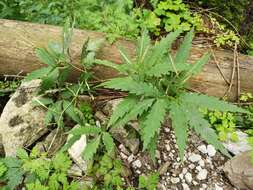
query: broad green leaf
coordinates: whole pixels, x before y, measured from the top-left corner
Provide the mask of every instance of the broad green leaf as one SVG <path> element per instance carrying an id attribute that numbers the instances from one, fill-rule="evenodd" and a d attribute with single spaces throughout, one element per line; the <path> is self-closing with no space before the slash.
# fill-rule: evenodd
<path id="1" fill-rule="evenodd" d="M 126 52 L 122 47 L 117 48 L 119 49 L 119 52 L 121 56 L 121 58 L 123 61 L 123 63 L 128 64 L 133 64 L 130 57 L 129 56 Z"/>
<path id="2" fill-rule="evenodd" d="M 27 81 L 35 79 L 40 79 L 48 75 L 49 73 L 52 69 L 52 67 L 43 67 L 43 68 L 36 70 L 28 74 L 25 78 L 26 82 Z"/>
<path id="3" fill-rule="evenodd" d="M 16 153 L 18 158 L 22 159 L 20 160 L 25 160 L 29 159 L 28 153 L 23 149 L 18 149 Z"/>
<path id="4" fill-rule="evenodd" d="M 174 102 L 172 102 L 169 108 L 170 108 L 170 115 L 172 122 L 172 126 L 174 130 L 176 138 L 176 142 L 178 146 L 179 151 L 179 155 L 181 159 L 182 160 L 184 156 L 184 151 L 186 147 L 188 130 L 188 121 L 185 114 L 188 110 L 183 109 L 178 103 Z"/>
<path id="5" fill-rule="evenodd" d="M 237 106 L 224 101 L 222 101 L 215 97 L 209 96 L 203 94 L 191 93 L 187 93 L 185 94 L 184 94 L 180 97 L 181 101 L 187 104 L 190 104 L 198 106 L 200 108 L 206 108 L 210 110 L 215 110 L 225 112 L 227 111 L 232 112 L 249 113 L 248 111 Z"/>
<path id="6" fill-rule="evenodd" d="M 98 136 L 89 143 L 87 145 L 83 153 L 82 153 L 85 160 L 92 160 L 92 159 L 97 151 L 99 147 L 101 136 L 100 134 L 99 136 Z"/>
<path id="7" fill-rule="evenodd" d="M 113 125 L 121 118 L 131 111 L 133 107 L 137 104 L 137 100 L 134 98 L 128 97 L 126 98 L 118 104 L 115 110 L 110 118 L 108 125 L 109 126 Z"/>
<path id="8" fill-rule="evenodd" d="M 170 51 L 172 44 L 177 38 L 180 35 L 181 31 L 182 30 L 177 30 L 177 31 L 169 33 L 166 37 L 167 38 L 162 38 L 160 42 L 156 44 L 154 48 L 149 53 L 149 57 L 148 55 L 146 60 L 145 58 L 145 65 L 149 67 L 150 68 L 161 61 L 164 57 L 164 55 Z"/>
<path id="9" fill-rule="evenodd" d="M 153 138 L 154 138 L 156 134 L 159 134 L 159 130 L 164 119 L 167 107 L 166 101 L 162 99 L 158 99 L 153 105 L 150 109 L 150 110 L 142 126 L 142 136 L 144 149 L 147 149 L 152 139 Z"/>
<path id="10" fill-rule="evenodd" d="M 75 135 L 75 136 L 79 135 L 83 135 L 83 134 L 87 135 L 91 135 L 98 134 L 102 131 L 101 130 L 99 127 L 87 125 L 85 126 L 83 126 L 77 127 L 71 130 L 69 133 Z"/>
<path id="11" fill-rule="evenodd" d="M 123 78 L 118 78 L 110 79 L 109 81 L 102 83 L 103 86 L 107 88 L 115 89 L 117 90 L 126 91 L 132 94 L 138 95 L 142 95 L 148 97 L 157 97 L 161 95 L 161 94 L 158 89 L 151 84 L 152 83 L 147 83 L 133 80 L 131 77 L 125 77 Z"/>
<path id="12" fill-rule="evenodd" d="M 194 34 L 194 30 L 193 29 L 189 32 L 188 32 L 183 41 L 183 42 L 180 47 L 178 51 L 177 52 L 175 60 L 175 64 L 180 63 L 186 63 L 190 53 L 191 45 L 192 47 L 192 42 Z"/>
<path id="13" fill-rule="evenodd" d="M 36 54 L 37 56 L 40 60 L 41 61 L 49 66 L 54 67 L 56 64 L 55 60 L 53 58 L 46 49 L 42 48 L 38 48 L 37 50 L 36 48 Z"/>
<path id="14" fill-rule="evenodd" d="M 56 83 L 57 79 L 59 75 L 59 71 L 58 68 L 56 68 L 52 70 L 47 76 L 42 78 L 42 82 L 41 87 L 43 90 L 47 90 L 53 87 Z"/>
<path id="15" fill-rule="evenodd" d="M 112 137 L 109 133 L 105 132 L 103 134 L 103 142 L 105 146 L 108 153 L 111 153 L 113 150 L 115 146 L 114 141 Z"/>
<path id="16" fill-rule="evenodd" d="M 123 126 L 128 122 L 131 120 L 136 119 L 137 119 L 139 115 L 140 116 L 151 107 L 155 99 L 144 99 L 144 100 L 137 102 L 135 106 L 132 108 L 130 112 L 126 114 L 126 115 L 115 124 L 117 126 Z"/>

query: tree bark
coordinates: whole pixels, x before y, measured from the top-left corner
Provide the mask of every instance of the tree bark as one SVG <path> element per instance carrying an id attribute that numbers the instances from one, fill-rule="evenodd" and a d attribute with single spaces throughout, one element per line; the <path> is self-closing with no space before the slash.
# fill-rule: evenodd
<path id="1" fill-rule="evenodd" d="M 40 47 L 46 47 L 49 41 L 61 41 L 61 27 L 22 22 L 7 20 L 0 20 L 0 75 L 14 75 L 22 72 L 23 75 L 44 66 L 38 59 L 35 54 L 35 48 Z M 220 49 L 212 49 L 216 59 L 212 58 L 199 75 L 194 77 L 190 81 L 190 88 L 203 93 L 220 97 L 223 97 L 226 93 L 229 87 L 222 76 L 221 72 L 229 81 L 231 77 L 234 63 L 234 54 L 232 51 Z M 120 64 L 121 62 L 120 56 L 117 47 L 120 46 L 125 48 L 128 53 L 132 56 L 134 55 L 135 47 L 135 42 L 134 42 L 121 39 L 113 44 L 105 43 L 98 55 L 98 58 L 108 60 Z M 253 93 L 253 58 L 245 55 L 239 55 L 238 58 L 240 65 L 240 84 L 241 92 L 249 92 Z M 81 49 L 84 42 L 88 37 L 91 39 L 105 38 L 105 34 L 97 32 L 75 29 L 71 49 L 71 56 L 74 64 L 78 66 L 80 57 Z M 194 41 L 189 62 L 192 63 L 199 59 L 203 54 L 210 50 L 208 44 L 204 45 L 195 41 Z M 104 67 L 98 66 L 94 68 L 94 72 L 97 77 L 102 80 L 114 77 L 118 74 L 114 70 Z M 237 97 L 237 76 L 235 74 L 231 91 L 229 94 L 229 98 L 234 99 Z M 78 75 L 78 71 L 74 69 L 71 78 L 75 80 Z M 218 62 L 220 70 L 216 67 Z"/>

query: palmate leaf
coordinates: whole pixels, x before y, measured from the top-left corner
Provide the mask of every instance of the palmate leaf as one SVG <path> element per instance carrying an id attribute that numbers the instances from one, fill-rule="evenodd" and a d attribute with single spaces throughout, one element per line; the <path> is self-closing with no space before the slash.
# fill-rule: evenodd
<path id="1" fill-rule="evenodd" d="M 176 138 L 176 142 L 178 146 L 179 151 L 179 155 L 181 159 L 182 160 L 184 156 L 184 151 L 186 147 L 188 132 L 188 121 L 185 114 L 186 110 L 180 105 L 176 102 L 172 102 L 170 106 L 169 105 L 170 111 L 170 115 L 172 122 L 172 126 L 174 130 Z"/>
<path id="2" fill-rule="evenodd" d="M 85 160 L 92 160 L 92 159 L 94 155 L 97 151 L 98 150 L 101 138 L 101 135 L 98 136 L 90 142 L 87 145 L 83 153 L 82 154 Z"/>
<path id="3" fill-rule="evenodd" d="M 162 38 L 160 42 L 156 44 L 154 48 L 150 51 L 149 50 L 149 54 L 147 57 L 146 55 L 145 64 L 148 68 L 150 68 L 161 61 L 161 60 L 164 56 L 170 49 L 172 45 L 172 44 L 177 38 L 180 35 L 181 31 L 182 30 L 178 30 L 174 32 L 172 32 L 165 37 L 167 38 Z"/>
<path id="4" fill-rule="evenodd" d="M 180 47 L 178 51 L 177 52 L 175 59 L 175 64 L 180 63 L 186 63 L 190 53 L 191 45 L 192 47 L 192 42 L 194 34 L 194 30 L 193 29 L 189 32 L 188 32 L 183 41 L 183 42 Z"/>
<path id="5" fill-rule="evenodd" d="M 157 88 L 152 85 L 152 84 L 134 80 L 130 77 L 126 77 L 122 78 L 118 78 L 110 79 L 109 81 L 102 83 L 103 86 L 107 88 L 115 89 L 117 90 L 126 91 L 132 94 L 138 95 L 142 95 L 148 97 L 157 97 L 161 95 L 161 94 Z"/>
<path id="6" fill-rule="evenodd" d="M 67 116 L 68 116 L 74 121 L 79 124 L 82 122 L 79 116 L 75 110 L 75 108 L 73 104 L 74 103 L 69 102 L 71 101 L 63 100 L 63 109 L 64 109 Z"/>
<path id="7" fill-rule="evenodd" d="M 142 126 L 142 133 L 143 143 L 144 149 L 148 149 L 147 148 L 150 143 L 152 139 L 157 134 L 155 133 L 159 134 L 158 132 L 161 125 L 161 122 L 163 122 L 165 115 L 167 107 L 166 101 L 163 99 L 158 99 L 153 105 L 150 109 L 145 121 L 144 122 L 141 126 Z"/>
<path id="8" fill-rule="evenodd" d="M 191 93 L 185 93 L 180 97 L 181 101 L 185 103 L 185 104 L 189 104 L 197 106 L 199 108 L 206 108 L 210 110 L 215 110 L 225 112 L 227 111 L 232 112 L 249 113 L 249 112 L 235 105 L 222 101 L 215 97 L 209 96 L 203 94 Z"/>
<path id="9" fill-rule="evenodd" d="M 155 99 L 144 99 L 144 100 L 137 102 L 133 108 L 131 109 L 129 113 L 128 113 L 121 119 L 114 125 L 116 126 L 123 126 L 128 122 L 131 120 L 137 119 L 138 117 L 139 116 L 140 116 L 151 107 Z"/>
<path id="10" fill-rule="evenodd" d="M 208 121 L 202 117 L 204 116 L 198 112 L 193 110 L 197 110 L 197 108 L 192 107 L 194 108 L 190 110 L 192 111 L 186 112 L 186 115 L 189 120 L 189 126 L 198 134 L 209 144 L 211 144 L 218 150 L 219 150 L 225 155 L 230 157 L 229 153 L 228 152 L 223 146 L 220 142 L 218 137 L 215 132 L 214 129 L 212 129 Z"/>
<path id="11" fill-rule="evenodd" d="M 126 52 L 126 51 L 123 47 L 119 47 L 118 49 L 121 56 L 121 58 L 123 61 L 123 63 L 127 64 L 131 64 L 129 65 L 133 64 L 130 57 L 129 56 Z"/>

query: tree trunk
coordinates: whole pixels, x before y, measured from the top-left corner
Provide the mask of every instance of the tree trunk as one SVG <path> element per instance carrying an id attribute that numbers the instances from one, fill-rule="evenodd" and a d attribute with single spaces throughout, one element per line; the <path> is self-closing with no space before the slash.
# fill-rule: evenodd
<path id="1" fill-rule="evenodd" d="M 22 22 L 6 20 L 0 20 L 0 75 L 12 75 L 22 72 L 23 75 L 41 67 L 43 67 L 43 65 L 38 59 L 35 54 L 35 48 L 40 47 L 46 47 L 49 41 L 60 41 L 62 29 L 60 27 L 45 25 Z M 213 52 L 216 58 L 216 62 L 213 58 L 205 66 L 202 72 L 197 76 L 192 78 L 190 82 L 190 88 L 203 93 L 220 97 L 224 96 L 228 89 L 228 85 L 225 81 L 221 74 L 221 71 L 225 77 L 230 80 L 233 68 L 234 60 L 234 53 L 231 51 L 220 49 L 213 49 Z M 98 58 L 108 60 L 120 64 L 121 62 L 120 56 L 117 47 L 122 45 L 133 57 L 136 43 L 122 39 L 113 44 L 105 43 L 98 55 Z M 239 55 L 238 58 L 240 65 L 240 86 L 242 92 L 253 92 L 253 58 L 245 55 Z M 74 30 L 74 34 L 71 49 L 71 54 L 73 62 L 77 66 L 79 63 L 81 49 L 84 42 L 88 37 L 92 39 L 105 38 L 105 34 L 97 32 L 81 30 Z M 194 62 L 202 56 L 205 52 L 210 51 L 210 46 L 194 41 L 190 59 L 189 60 L 190 63 Z M 94 68 L 94 72 L 97 77 L 103 80 L 116 76 L 118 74 L 111 69 L 99 66 Z M 228 96 L 233 99 L 237 97 L 237 82 L 235 74 L 231 91 Z M 70 78 L 75 79 L 79 74 L 75 69 Z M 220 66 L 220 71 L 217 66 L 218 62 Z"/>

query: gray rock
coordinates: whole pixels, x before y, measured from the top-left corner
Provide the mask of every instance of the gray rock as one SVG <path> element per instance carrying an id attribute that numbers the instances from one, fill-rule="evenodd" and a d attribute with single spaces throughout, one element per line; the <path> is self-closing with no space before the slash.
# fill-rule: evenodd
<path id="1" fill-rule="evenodd" d="M 253 190 L 253 165 L 251 161 L 250 152 L 245 152 L 243 153 L 232 158 L 232 159 L 225 163 L 225 165 L 223 169 L 225 173 L 229 179 L 232 184 L 239 189 L 242 189 Z"/>
<path id="2" fill-rule="evenodd" d="M 176 177 L 172 177 L 171 179 L 171 183 L 176 184 L 180 182 L 180 178 Z"/>
<path id="3" fill-rule="evenodd" d="M 72 159 L 83 172 L 86 172 L 87 170 L 87 165 L 88 165 L 87 161 L 82 158 L 82 153 L 85 149 L 87 145 L 87 142 L 86 135 L 82 135 L 80 139 L 75 142 L 68 150 L 68 152 L 70 156 Z M 69 135 L 68 139 L 70 139 L 72 135 Z M 76 127 L 78 127 L 77 125 Z"/>
<path id="4" fill-rule="evenodd" d="M 229 151 L 235 155 L 237 155 L 243 152 L 245 152 L 251 150 L 251 148 L 249 144 L 248 143 L 247 138 L 248 140 L 248 136 L 247 134 L 240 131 L 237 131 L 238 141 L 236 142 L 232 142 L 234 141 L 229 140 L 223 143 L 224 147 Z"/>
<path id="5" fill-rule="evenodd" d="M 205 154 L 207 153 L 207 149 L 206 145 L 201 145 L 196 148 L 202 153 Z"/>
<path id="6" fill-rule="evenodd" d="M 116 99 L 108 101 L 102 110 L 105 114 L 109 116 L 113 114 L 111 113 L 116 109 L 117 105 L 124 99 Z"/>
<path id="7" fill-rule="evenodd" d="M 2 137 L 2 141 L 4 148 L 6 156 L 15 156 L 17 148 L 27 147 L 33 144 L 37 140 L 41 137 L 48 132 L 48 128 L 46 127 L 44 122 L 45 114 L 45 109 L 41 107 L 34 105 L 33 99 L 38 91 L 42 80 L 32 80 L 34 81 L 23 82 L 21 85 L 13 95 L 6 105 L 2 113 L 0 120 L 0 133 Z"/>
<path id="8" fill-rule="evenodd" d="M 215 156 L 216 152 L 216 151 L 213 145 L 207 145 L 207 153 L 209 157 L 211 157 Z"/>
<path id="9" fill-rule="evenodd" d="M 193 153 L 189 156 L 188 160 L 192 162 L 199 162 L 197 161 L 201 160 L 201 156 L 197 154 Z"/>
<path id="10" fill-rule="evenodd" d="M 137 160 L 134 161 L 132 165 L 133 165 L 134 168 L 140 168 L 142 165 L 141 161 L 137 159 Z"/>
<path id="11" fill-rule="evenodd" d="M 68 171 L 68 176 L 71 177 L 82 177 L 82 171 L 80 167 L 77 165 L 75 164 L 74 163 Z"/>
<path id="12" fill-rule="evenodd" d="M 186 182 L 190 184 L 192 181 L 192 174 L 188 172 L 185 174 L 185 178 Z"/>

